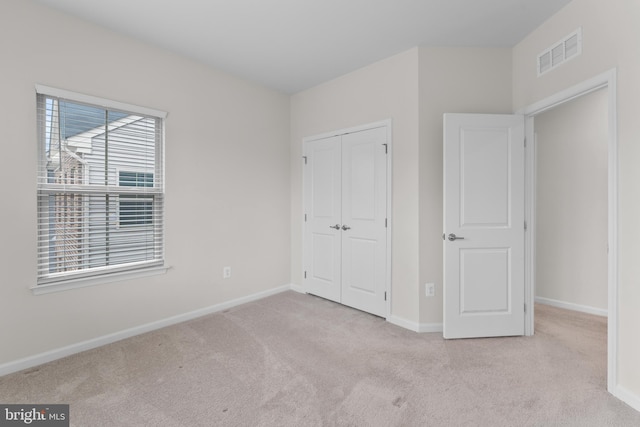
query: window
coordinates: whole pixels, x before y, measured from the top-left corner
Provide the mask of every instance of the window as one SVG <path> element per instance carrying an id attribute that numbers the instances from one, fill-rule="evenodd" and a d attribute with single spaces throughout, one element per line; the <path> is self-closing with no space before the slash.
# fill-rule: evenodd
<path id="1" fill-rule="evenodd" d="M 163 250 L 163 127 L 164 113 L 51 88 L 37 86 L 37 93 L 39 162 L 38 167 L 38 256 L 37 289 L 68 287 L 109 281 L 164 269 Z"/>

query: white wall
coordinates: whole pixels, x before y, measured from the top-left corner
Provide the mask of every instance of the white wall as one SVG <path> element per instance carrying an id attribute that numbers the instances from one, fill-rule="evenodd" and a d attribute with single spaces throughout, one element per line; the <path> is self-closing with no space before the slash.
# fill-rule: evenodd
<path id="1" fill-rule="evenodd" d="M 288 284 L 290 272 L 289 97 L 52 10 L 28 0 L 3 0 L 0 4 L 0 55 L 2 66 L 0 83 L 2 128 L 0 171 L 2 209 L 0 216 L 0 365 L 65 346 Z M 164 275 L 36 296 L 28 288 L 36 284 L 36 83 L 166 111 L 166 262 L 173 267 Z M 222 267 L 233 266 L 233 278 L 222 281 Z"/>
<path id="2" fill-rule="evenodd" d="M 418 48 L 410 50 L 292 96 L 291 101 L 291 177 L 292 281 L 302 286 L 302 138 L 309 136 L 388 119 L 393 120 L 393 157 L 392 264 L 392 315 L 414 322 L 418 321 L 418 305 L 416 299 L 416 292 L 418 281 L 418 107 Z"/>
<path id="3" fill-rule="evenodd" d="M 638 41 L 640 37 L 640 3 L 636 0 L 616 0 L 605 2 L 598 0 L 574 0 L 513 48 L 513 102 L 516 109 L 529 105 L 608 70 L 616 67 L 618 79 L 617 103 L 618 115 L 619 175 L 619 299 L 618 373 L 620 388 L 633 397 L 640 407 L 640 341 L 637 336 L 640 323 L 640 263 L 638 259 L 640 252 L 640 194 L 638 190 L 640 183 L 640 145 L 637 140 L 640 133 L 640 121 L 638 117 L 640 110 L 640 58 L 638 52 Z M 583 30 L 583 54 L 537 79 L 535 68 L 535 57 L 546 48 L 581 26 Z"/>
<path id="4" fill-rule="evenodd" d="M 600 89 L 535 117 L 537 171 L 536 254 L 536 297 L 544 298 L 606 311 L 608 300 L 607 272 L 608 214 L 607 192 L 608 168 L 608 89 Z"/>
<path id="5" fill-rule="evenodd" d="M 421 47 L 419 64 L 420 140 L 419 169 L 420 225 L 420 279 L 415 298 L 420 303 L 420 323 L 428 325 L 441 324 L 443 312 L 442 288 L 443 280 L 443 203 L 443 113 L 511 113 L 511 48 L 443 48 Z M 436 283 L 436 297 L 425 297 L 424 283 Z"/>

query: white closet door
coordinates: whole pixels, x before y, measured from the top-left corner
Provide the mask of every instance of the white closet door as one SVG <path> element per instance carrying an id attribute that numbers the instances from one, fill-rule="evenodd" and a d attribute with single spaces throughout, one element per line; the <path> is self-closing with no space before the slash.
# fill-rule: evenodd
<path id="1" fill-rule="evenodd" d="M 304 170 L 305 213 L 306 217 L 305 228 L 305 290 L 309 293 L 338 302 L 341 300 L 341 241 L 342 237 L 341 222 L 341 194 L 342 190 L 341 181 L 341 137 L 337 136 L 307 143 L 305 149 L 306 164 Z"/>
<path id="2" fill-rule="evenodd" d="M 305 291 L 377 315 L 386 316 L 387 260 L 387 128 L 383 126 L 333 137 L 305 142 L 304 190 L 305 208 L 304 254 L 305 272 Z"/>
<path id="3" fill-rule="evenodd" d="M 387 169 L 386 156 L 386 128 L 378 128 L 343 135 L 342 140 L 342 290 L 342 303 L 349 306 L 377 315 L 384 316 L 385 312 L 386 270 L 387 266 L 386 198 Z"/>

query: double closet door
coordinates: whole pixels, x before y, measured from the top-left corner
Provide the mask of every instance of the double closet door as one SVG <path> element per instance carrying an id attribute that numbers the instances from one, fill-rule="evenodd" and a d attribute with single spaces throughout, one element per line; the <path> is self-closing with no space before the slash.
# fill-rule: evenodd
<path id="1" fill-rule="evenodd" d="M 304 287 L 306 292 L 380 316 L 386 317 L 386 295 L 388 284 L 387 239 L 387 153 L 388 149 L 387 126 L 374 128 L 325 138 L 304 141 L 304 163 Z"/>

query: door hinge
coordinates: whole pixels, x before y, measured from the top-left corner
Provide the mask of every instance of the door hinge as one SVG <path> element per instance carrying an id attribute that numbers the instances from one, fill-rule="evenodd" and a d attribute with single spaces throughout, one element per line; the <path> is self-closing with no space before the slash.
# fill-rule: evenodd
<path id="1" fill-rule="evenodd" d="M 384 296 L 384 300 L 387 301 L 387 293 L 385 290 Z"/>
<path id="2" fill-rule="evenodd" d="M 307 277 L 307 273 L 308 272 L 304 271 L 304 276 L 305 280 Z"/>
<path id="3" fill-rule="evenodd" d="M 307 163 L 307 156 L 302 156 L 302 157 L 304 160 L 305 166 Z"/>
<path id="4" fill-rule="evenodd" d="M 385 147 L 385 154 L 388 154 L 388 145 L 387 143 L 383 143 L 385 144 L 381 144 Z"/>
<path id="5" fill-rule="evenodd" d="M 385 228 L 388 228 L 388 220 L 389 219 L 385 218 Z"/>
<path id="6" fill-rule="evenodd" d="M 528 227 L 526 219 L 524 222 L 524 230 L 527 231 Z"/>
<path id="7" fill-rule="evenodd" d="M 304 217 L 304 221 L 307 222 L 307 215 L 305 212 Z"/>
<path id="8" fill-rule="evenodd" d="M 527 140 L 528 139 L 524 138 L 524 148 L 527 148 Z"/>
<path id="9" fill-rule="evenodd" d="M 527 307 L 525 302 L 524 307 L 524 311 L 526 314 L 527 310 Z"/>

